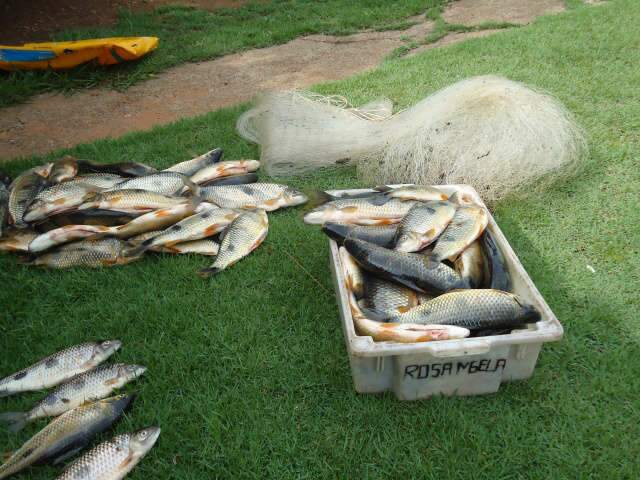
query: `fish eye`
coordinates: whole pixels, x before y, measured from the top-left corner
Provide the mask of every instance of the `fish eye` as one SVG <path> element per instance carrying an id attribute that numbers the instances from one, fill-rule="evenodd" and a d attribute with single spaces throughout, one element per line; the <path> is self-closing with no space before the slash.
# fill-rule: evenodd
<path id="1" fill-rule="evenodd" d="M 102 347 L 107 348 L 113 343 L 110 341 L 103 341 L 101 344 Z"/>
<path id="2" fill-rule="evenodd" d="M 147 439 L 148 433 L 145 429 L 145 431 L 139 432 L 138 437 L 141 440 Z"/>

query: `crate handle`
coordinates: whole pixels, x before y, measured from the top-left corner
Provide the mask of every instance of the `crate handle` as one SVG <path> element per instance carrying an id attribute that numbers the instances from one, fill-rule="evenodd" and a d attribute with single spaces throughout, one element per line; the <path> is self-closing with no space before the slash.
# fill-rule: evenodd
<path id="1" fill-rule="evenodd" d="M 437 342 L 432 343 L 431 346 L 434 347 L 432 352 L 433 356 L 440 358 L 484 354 L 490 351 L 491 347 L 491 342 L 480 339 L 463 339 L 465 340 L 453 341 L 449 341 L 436 346 Z"/>

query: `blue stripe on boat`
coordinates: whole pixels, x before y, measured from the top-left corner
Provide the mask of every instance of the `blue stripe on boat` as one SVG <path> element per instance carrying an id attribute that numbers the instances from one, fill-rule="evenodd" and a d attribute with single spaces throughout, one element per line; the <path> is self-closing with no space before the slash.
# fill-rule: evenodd
<path id="1" fill-rule="evenodd" d="M 0 61 L 11 62 L 31 62 L 49 60 L 56 57 L 55 52 L 48 50 L 20 50 L 8 48 L 2 48 L 0 51 Z"/>

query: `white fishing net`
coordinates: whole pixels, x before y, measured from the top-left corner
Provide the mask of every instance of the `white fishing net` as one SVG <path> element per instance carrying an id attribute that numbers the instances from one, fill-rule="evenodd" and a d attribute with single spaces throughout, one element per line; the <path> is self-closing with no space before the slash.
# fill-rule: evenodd
<path id="1" fill-rule="evenodd" d="M 583 132 L 563 105 L 549 95 L 532 89 L 523 84 L 495 76 L 482 76 L 464 80 L 438 91 L 410 108 L 390 116 L 391 105 L 389 101 L 379 101 L 354 110 L 343 97 L 327 97 L 301 92 L 277 92 L 264 94 L 258 98 L 255 107 L 244 114 L 238 121 L 238 131 L 244 137 L 261 145 L 261 161 L 270 175 L 282 176 L 299 174 L 325 166 L 355 161 L 360 179 L 367 185 L 394 183 L 442 184 L 467 183 L 475 187 L 486 201 L 493 202 L 507 194 L 534 184 L 541 185 L 541 178 L 552 180 L 575 169 L 586 148 Z"/>

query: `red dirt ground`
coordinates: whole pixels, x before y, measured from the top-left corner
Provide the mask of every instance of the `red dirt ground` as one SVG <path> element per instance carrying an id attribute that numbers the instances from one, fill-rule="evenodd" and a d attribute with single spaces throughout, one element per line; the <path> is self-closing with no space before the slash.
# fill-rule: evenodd
<path id="1" fill-rule="evenodd" d="M 247 0 L 0 0 L 0 44 L 18 44 L 50 40 L 50 35 L 61 30 L 84 27 L 106 26 L 116 24 L 118 10 L 125 8 L 133 10 L 152 10 L 156 7 L 165 4 L 180 4 L 212 10 L 217 8 L 232 7 L 237 7 L 243 4 Z"/>

